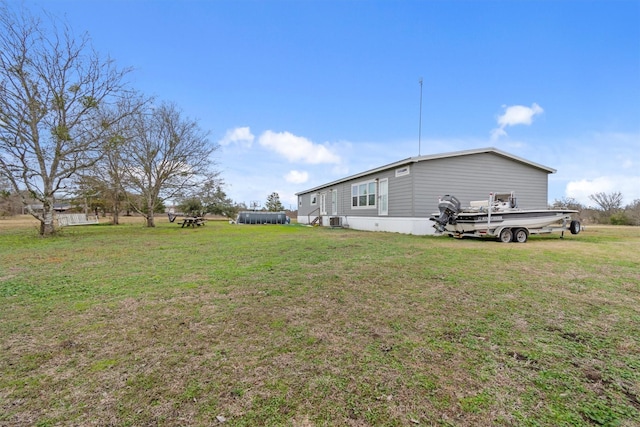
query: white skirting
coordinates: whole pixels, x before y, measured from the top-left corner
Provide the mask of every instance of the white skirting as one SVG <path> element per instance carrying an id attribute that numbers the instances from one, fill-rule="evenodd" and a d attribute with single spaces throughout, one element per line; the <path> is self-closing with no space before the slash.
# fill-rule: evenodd
<path id="1" fill-rule="evenodd" d="M 432 235 L 436 233 L 433 227 L 433 222 L 423 217 L 419 218 L 397 217 L 370 217 L 348 216 L 338 216 L 343 227 L 357 230 L 370 231 L 395 232 L 399 233 L 417 235 Z M 330 226 L 330 218 L 335 216 L 328 215 L 322 217 L 322 226 Z M 308 224 L 307 217 L 303 216 L 298 216 L 298 222 L 302 224 Z"/>

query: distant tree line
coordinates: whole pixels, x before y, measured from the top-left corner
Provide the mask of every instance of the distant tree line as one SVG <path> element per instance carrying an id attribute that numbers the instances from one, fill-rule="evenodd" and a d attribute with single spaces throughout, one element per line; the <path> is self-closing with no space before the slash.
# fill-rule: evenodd
<path id="1" fill-rule="evenodd" d="M 621 192 L 600 192 L 589 195 L 589 199 L 594 202 L 595 206 L 586 206 L 581 204 L 573 198 L 563 198 L 559 200 L 555 200 L 552 207 L 556 208 L 561 207 L 579 211 L 579 215 L 582 221 L 599 224 L 624 225 L 629 225 L 640 226 L 640 199 L 636 199 L 629 204 L 623 205 L 624 198 Z"/>
<path id="2" fill-rule="evenodd" d="M 62 200 L 87 210 L 113 213 L 113 222 L 117 225 L 120 212 L 135 212 L 144 217 L 149 228 L 155 226 L 155 213 L 163 211 L 166 200 L 184 203 L 198 199 L 206 212 L 230 212 L 235 205 L 225 194 L 212 156 L 218 147 L 208 140 L 208 133 L 202 130 L 196 121 L 186 117 L 179 107 L 169 102 L 159 102 L 138 92 L 126 83 L 131 69 L 119 69 L 111 58 L 101 56 L 92 48 L 87 33 L 77 37 L 66 23 L 47 15 L 47 22 L 32 15 L 18 2 L 11 9 L 8 2 L 0 0 L 0 216 L 24 210 L 40 221 L 40 235 L 47 236 L 55 232 L 54 213 Z"/>

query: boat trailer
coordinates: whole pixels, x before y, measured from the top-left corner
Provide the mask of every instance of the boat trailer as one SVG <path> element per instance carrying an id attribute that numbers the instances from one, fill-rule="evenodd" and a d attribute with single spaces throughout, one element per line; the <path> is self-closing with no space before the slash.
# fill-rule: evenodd
<path id="1" fill-rule="evenodd" d="M 461 203 L 455 196 L 447 195 L 439 199 L 439 213 L 434 214 L 430 217 L 437 234 L 447 234 L 452 237 L 459 238 L 468 237 L 495 238 L 504 243 L 510 242 L 525 243 L 531 234 L 545 234 L 559 231 L 564 238 L 564 232 L 568 230 L 572 234 L 578 234 L 581 230 L 581 223 L 571 217 L 578 211 L 562 209 L 519 209 L 513 192 L 509 193 L 490 193 L 489 200 L 472 202 L 470 207 L 462 208 Z"/>

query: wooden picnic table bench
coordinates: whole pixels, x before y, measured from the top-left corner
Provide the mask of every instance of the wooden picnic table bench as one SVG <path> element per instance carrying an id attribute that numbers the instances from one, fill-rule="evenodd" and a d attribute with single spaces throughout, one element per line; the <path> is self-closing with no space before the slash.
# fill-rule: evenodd
<path id="1" fill-rule="evenodd" d="M 178 223 L 181 224 L 181 228 L 188 227 L 190 226 L 196 228 L 194 227 L 204 226 L 205 224 L 205 218 L 203 217 L 184 217 L 182 221 Z"/>

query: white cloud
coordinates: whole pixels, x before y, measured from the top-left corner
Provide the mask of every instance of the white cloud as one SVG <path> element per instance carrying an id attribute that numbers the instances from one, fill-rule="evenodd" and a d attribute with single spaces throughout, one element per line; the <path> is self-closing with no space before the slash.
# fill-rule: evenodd
<path id="1" fill-rule="evenodd" d="M 285 178 L 285 181 L 291 183 L 296 184 L 300 184 L 304 183 L 308 181 L 309 176 L 308 172 L 304 171 L 291 170 L 291 171 L 286 174 L 284 178 Z"/>
<path id="2" fill-rule="evenodd" d="M 504 114 L 498 117 L 498 124 L 503 128 L 507 126 L 512 126 L 521 124 L 526 125 L 531 125 L 534 116 L 540 114 L 544 111 L 538 104 L 534 103 L 531 107 L 527 107 L 518 105 L 506 107 Z"/>
<path id="3" fill-rule="evenodd" d="M 238 127 L 236 128 L 227 130 L 225 136 L 219 141 L 219 145 L 226 146 L 234 143 L 248 147 L 251 147 L 255 137 L 251 132 L 249 127 Z"/>
<path id="4" fill-rule="evenodd" d="M 289 132 L 275 132 L 268 130 L 263 133 L 258 140 L 259 144 L 281 155 L 291 162 L 301 162 L 311 164 L 317 164 L 326 163 L 337 164 L 341 162 L 341 158 L 330 150 L 326 145 L 316 144 L 306 138 L 294 135 Z"/>
<path id="5" fill-rule="evenodd" d="M 491 131 L 491 139 L 494 141 L 504 136 L 505 138 L 507 135 L 507 133 L 501 128 L 496 128 Z"/>
<path id="6" fill-rule="evenodd" d="M 585 205 L 593 205 L 593 202 L 589 199 L 589 195 L 601 192 L 608 193 L 617 192 L 621 192 L 624 198 L 624 203 L 627 204 L 636 199 L 640 199 L 640 176 L 630 176 L 613 175 L 609 176 L 603 176 L 592 179 L 584 179 L 567 182 L 565 193 L 567 197 L 573 198 Z"/>
<path id="7" fill-rule="evenodd" d="M 507 106 L 503 104 L 504 113 L 497 118 L 497 122 L 499 127 L 492 130 L 491 133 L 492 140 L 495 140 L 503 136 L 507 136 L 505 128 L 509 126 L 524 125 L 531 125 L 534 116 L 541 114 L 545 111 L 538 104 L 533 103 L 531 107 L 528 107 L 520 105 Z"/>

